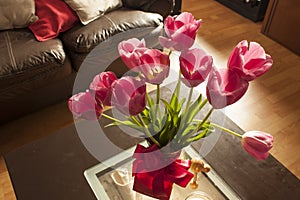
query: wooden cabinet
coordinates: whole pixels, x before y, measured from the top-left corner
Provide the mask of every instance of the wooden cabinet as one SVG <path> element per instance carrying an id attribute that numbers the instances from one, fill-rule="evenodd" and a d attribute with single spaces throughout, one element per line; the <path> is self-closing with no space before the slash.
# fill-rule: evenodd
<path id="1" fill-rule="evenodd" d="M 297 54 L 300 55 L 300 0 L 270 0 L 269 4 L 262 27 L 262 33 L 281 44 Z"/>
<path id="2" fill-rule="evenodd" d="M 255 22 L 260 21 L 262 21 L 264 18 L 265 13 L 269 2 L 269 0 L 215 0 L 222 4 L 230 8 L 241 15 Z"/>

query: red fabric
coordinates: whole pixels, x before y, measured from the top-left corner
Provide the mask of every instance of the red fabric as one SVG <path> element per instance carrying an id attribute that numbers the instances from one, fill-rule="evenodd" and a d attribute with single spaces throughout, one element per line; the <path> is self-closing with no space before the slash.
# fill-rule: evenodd
<path id="1" fill-rule="evenodd" d="M 190 181 L 193 177 L 192 173 L 187 170 L 190 168 L 190 161 L 183 160 L 171 158 L 166 159 L 162 153 L 158 149 L 156 145 L 146 148 L 138 144 L 134 156 L 135 160 L 133 164 L 133 175 L 135 176 L 134 181 L 133 190 L 146 195 L 162 200 L 168 200 L 171 194 L 173 183 L 185 188 Z M 167 160 L 171 161 L 171 163 L 165 166 Z M 161 168 L 158 166 L 163 166 Z"/>
<path id="2" fill-rule="evenodd" d="M 36 10 L 36 15 L 40 18 L 33 23 L 29 25 L 29 28 L 33 33 L 38 41 L 46 41 L 53 38 L 57 37 L 60 32 L 63 32 L 71 28 L 78 20 L 78 18 L 75 12 L 62 0 L 35 0 Z"/>

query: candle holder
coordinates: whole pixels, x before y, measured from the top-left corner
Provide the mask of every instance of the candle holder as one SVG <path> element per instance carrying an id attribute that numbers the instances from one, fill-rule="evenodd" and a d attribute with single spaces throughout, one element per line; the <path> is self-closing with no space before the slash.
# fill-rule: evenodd
<path id="1" fill-rule="evenodd" d="M 193 192 L 187 195 L 188 196 L 184 199 L 187 200 L 213 200 L 212 197 L 211 197 L 207 194 L 203 192 L 199 191 L 194 191 L 196 192 Z"/>

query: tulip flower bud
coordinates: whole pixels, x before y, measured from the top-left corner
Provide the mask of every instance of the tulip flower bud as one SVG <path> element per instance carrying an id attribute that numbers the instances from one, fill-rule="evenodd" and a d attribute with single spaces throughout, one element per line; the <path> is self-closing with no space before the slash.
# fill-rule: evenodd
<path id="1" fill-rule="evenodd" d="M 140 40 L 136 38 L 131 38 L 133 39 L 130 39 L 120 42 L 118 46 L 118 51 L 120 56 L 122 60 L 128 68 L 134 71 L 139 71 L 138 66 L 141 64 L 140 57 L 147 48 L 146 47 L 145 41 L 144 39 Z"/>
<path id="2" fill-rule="evenodd" d="M 206 54 L 204 50 L 196 48 L 185 51 L 182 52 L 179 58 L 180 62 L 180 70 L 183 76 L 184 76 L 183 81 L 183 83 L 189 87 L 195 87 L 197 86 L 205 80 L 209 74 L 212 68 L 213 62 L 212 57 Z"/>
<path id="3" fill-rule="evenodd" d="M 125 76 L 120 79 L 116 80 L 113 87 L 112 102 L 112 106 L 114 106 L 125 115 L 136 115 L 143 111 L 145 109 L 146 105 L 146 86 L 144 81 L 138 80 L 136 78 L 128 76 Z"/>
<path id="4" fill-rule="evenodd" d="M 111 104 L 112 86 L 112 85 L 117 79 L 116 75 L 112 72 L 102 72 L 94 77 L 93 81 L 90 84 L 90 89 L 95 95 L 97 102 L 100 103 L 100 102 L 104 104 L 105 105 L 110 106 Z"/>
<path id="5" fill-rule="evenodd" d="M 273 136 L 267 133 L 262 132 L 258 131 L 248 131 L 250 132 L 246 132 L 242 137 L 242 145 L 245 150 L 251 155 L 258 160 L 262 160 L 267 158 L 269 154 L 269 150 L 272 148 L 273 144 Z"/>
<path id="6" fill-rule="evenodd" d="M 206 89 L 206 92 L 208 100 L 212 106 L 216 109 L 220 109 L 232 104 L 236 102 L 246 93 L 249 83 L 245 80 L 243 79 L 234 71 L 233 71 L 223 68 L 218 70 L 214 69 L 210 75 L 208 81 Z"/>
<path id="7" fill-rule="evenodd" d="M 164 26 L 165 32 L 167 36 L 168 37 L 164 37 L 160 36 L 159 41 L 162 46 L 166 48 L 172 48 L 179 51 L 186 50 L 190 48 L 194 43 L 196 36 L 197 31 L 199 28 L 202 22 L 201 20 L 195 20 L 193 15 L 192 14 L 187 12 L 184 12 L 177 16 L 168 16 L 165 21 Z"/>
<path id="8" fill-rule="evenodd" d="M 241 78 L 242 78 L 248 81 L 251 81 L 262 75 L 268 71 L 271 67 L 273 63 L 273 61 L 270 55 L 266 54 L 265 51 L 261 45 L 255 42 L 251 42 L 249 43 L 245 40 L 243 40 L 235 47 L 229 58 L 228 63 L 228 68 L 240 74 Z"/>
<path id="9" fill-rule="evenodd" d="M 68 104 L 69 110 L 74 114 L 72 115 L 76 118 L 82 118 L 88 120 L 98 120 L 103 111 L 103 107 L 102 104 L 98 104 L 95 99 L 93 95 L 87 90 L 86 92 L 82 92 L 74 95 L 68 100 Z"/>
<path id="10" fill-rule="evenodd" d="M 162 83 L 164 79 L 168 77 L 170 69 L 170 60 L 168 55 L 156 49 L 147 49 L 141 57 L 141 64 L 140 69 L 145 78 L 145 81 L 152 84 L 156 84 L 157 85 Z"/>

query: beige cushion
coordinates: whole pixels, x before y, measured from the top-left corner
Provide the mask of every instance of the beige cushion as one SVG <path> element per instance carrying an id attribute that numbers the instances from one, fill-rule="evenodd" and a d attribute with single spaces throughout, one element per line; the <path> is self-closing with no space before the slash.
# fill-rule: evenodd
<path id="1" fill-rule="evenodd" d="M 34 0 L 1 0 L 0 3 L 0 30 L 3 30 L 17 28 L 22 28 L 26 27 L 31 23 L 37 20 L 38 19 L 36 15 L 35 14 L 35 4 Z"/>
<path id="2" fill-rule="evenodd" d="M 85 25 L 98 18 L 103 15 L 105 13 L 120 7 L 122 6 L 122 1 L 120 0 L 64 0 L 77 14 L 81 22 Z"/>

